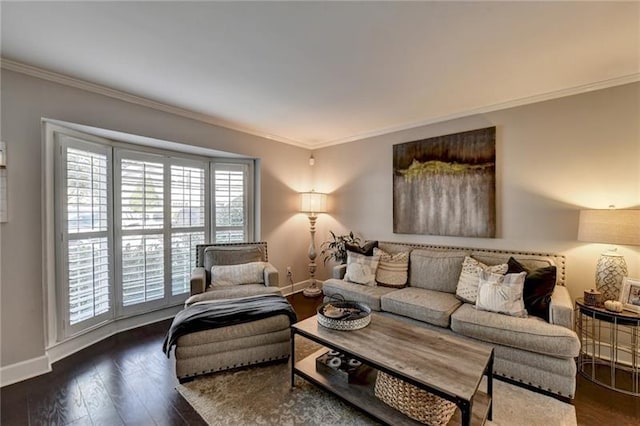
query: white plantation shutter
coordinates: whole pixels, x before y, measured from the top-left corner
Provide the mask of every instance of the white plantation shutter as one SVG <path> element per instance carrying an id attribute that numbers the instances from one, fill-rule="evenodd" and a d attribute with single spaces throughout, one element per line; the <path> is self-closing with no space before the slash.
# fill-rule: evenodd
<path id="1" fill-rule="evenodd" d="M 127 313 L 140 311 L 147 305 L 150 309 L 162 305 L 165 294 L 165 243 L 164 239 L 165 217 L 165 173 L 165 159 L 156 156 L 117 150 L 116 156 L 118 168 L 116 172 L 116 182 L 119 186 L 119 198 L 115 200 L 118 210 L 121 229 L 119 235 L 120 243 L 118 295 L 120 302 L 120 312 Z"/>
<path id="2" fill-rule="evenodd" d="M 164 187 L 163 164 L 154 162 L 122 159 L 121 164 L 121 199 L 122 229 L 157 229 L 163 227 L 163 191 Z"/>
<path id="3" fill-rule="evenodd" d="M 172 217 L 171 221 L 172 228 L 189 227 L 204 228 L 205 222 L 205 171 L 203 167 L 199 168 L 171 165 L 171 213 Z"/>
<path id="4" fill-rule="evenodd" d="M 205 163 L 194 166 L 188 166 L 175 164 L 171 164 L 171 294 L 174 296 L 190 292 L 190 276 L 195 264 L 195 245 L 205 243 L 206 206 L 205 191 Z"/>
<path id="5" fill-rule="evenodd" d="M 190 292 L 190 276 L 195 266 L 196 261 L 195 256 L 196 244 L 204 244 L 204 231 L 189 233 L 173 233 L 171 237 L 171 267 L 172 295 L 177 295 Z"/>
<path id="6" fill-rule="evenodd" d="M 109 251 L 107 237 L 86 239 L 70 240 L 68 246 L 69 311 L 69 324 L 73 325 L 108 312 L 111 307 L 109 270 Z"/>
<path id="7" fill-rule="evenodd" d="M 66 157 L 67 229 L 69 233 L 77 233 L 107 230 L 107 212 L 108 204 L 107 181 L 107 154 L 99 154 L 72 148 L 66 146 Z"/>
<path id="8" fill-rule="evenodd" d="M 59 216 L 58 227 L 61 237 L 61 244 L 57 254 L 60 266 L 58 273 L 59 279 L 66 284 L 59 293 L 59 301 L 64 313 L 61 317 L 64 335 L 71 335 L 77 331 L 108 319 L 113 315 L 112 269 L 111 254 L 111 234 L 109 230 L 111 203 L 111 149 L 100 145 L 89 143 L 61 134 L 57 139 L 59 157 L 57 161 L 60 179 L 58 187 L 59 192 L 57 212 Z"/>
<path id="9" fill-rule="evenodd" d="M 157 235 L 144 235 L 122 236 L 122 302 L 124 307 L 164 298 L 164 245 L 162 233 Z"/>
<path id="10" fill-rule="evenodd" d="M 215 242 L 238 242 L 249 241 L 248 195 L 247 190 L 249 182 L 249 164 L 214 163 L 214 191 L 215 227 L 214 232 Z"/>

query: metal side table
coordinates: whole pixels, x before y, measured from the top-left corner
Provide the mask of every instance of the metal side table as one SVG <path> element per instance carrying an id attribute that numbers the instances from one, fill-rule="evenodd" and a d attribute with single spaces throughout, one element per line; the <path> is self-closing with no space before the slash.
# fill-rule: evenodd
<path id="1" fill-rule="evenodd" d="M 579 297 L 576 301 L 576 330 L 581 342 L 581 348 L 577 363 L 578 371 L 587 379 L 610 389 L 634 396 L 640 396 L 640 314 L 628 311 L 617 313 L 606 310 L 602 307 L 586 305 L 583 299 Z"/>

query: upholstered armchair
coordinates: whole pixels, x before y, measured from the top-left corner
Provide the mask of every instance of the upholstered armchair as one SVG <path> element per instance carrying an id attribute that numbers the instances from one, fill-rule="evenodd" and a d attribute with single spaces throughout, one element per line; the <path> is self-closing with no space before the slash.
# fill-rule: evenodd
<path id="1" fill-rule="evenodd" d="M 202 244 L 196 246 L 196 266 L 192 273 L 190 283 L 192 296 L 185 302 L 189 304 L 203 300 L 222 299 L 270 293 L 280 293 L 279 282 L 279 274 L 276 268 L 268 262 L 267 242 L 256 242 L 254 243 L 236 243 Z M 212 282 L 212 271 L 216 274 L 231 276 L 238 276 L 242 279 L 238 282 L 224 281 L 222 286 L 215 275 Z M 255 266 L 254 262 L 265 262 L 260 266 Z M 252 270 L 247 270 L 247 265 L 251 265 Z M 255 271 L 255 267 L 260 267 L 259 271 Z M 254 276 L 255 280 L 250 279 Z"/>

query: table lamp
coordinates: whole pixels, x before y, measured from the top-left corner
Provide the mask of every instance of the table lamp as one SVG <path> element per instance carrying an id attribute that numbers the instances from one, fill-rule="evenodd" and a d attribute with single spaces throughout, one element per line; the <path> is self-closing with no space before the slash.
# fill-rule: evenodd
<path id="1" fill-rule="evenodd" d="M 327 194 L 311 191 L 311 192 L 300 193 L 300 211 L 308 214 L 310 225 L 311 242 L 309 247 L 308 256 L 310 260 L 309 266 L 310 280 L 310 285 L 302 291 L 305 297 L 316 297 L 321 294 L 321 290 L 317 287 L 315 277 L 316 266 L 315 259 L 317 255 L 315 245 L 315 225 L 318 213 L 323 213 L 327 211 Z"/>
<path id="2" fill-rule="evenodd" d="M 609 209 L 595 210 L 580 210 L 578 240 L 586 242 L 607 243 L 618 245 L 640 245 L 640 209 L 617 209 L 610 207 Z M 597 264 L 595 277 L 596 287 L 603 295 L 603 300 L 618 300 L 620 293 L 623 279 L 628 273 L 627 265 L 622 255 L 617 252 L 616 248 L 611 248 L 601 254 Z"/>

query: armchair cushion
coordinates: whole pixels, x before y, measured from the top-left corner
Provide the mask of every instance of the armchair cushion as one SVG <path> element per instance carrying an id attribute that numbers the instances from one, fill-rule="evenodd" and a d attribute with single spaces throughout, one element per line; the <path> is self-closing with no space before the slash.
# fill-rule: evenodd
<path id="1" fill-rule="evenodd" d="M 251 262 L 249 263 L 226 265 L 213 265 L 211 268 L 211 283 L 212 287 L 223 286 L 249 284 L 264 284 L 265 280 L 264 272 L 266 264 L 265 262 Z"/>

